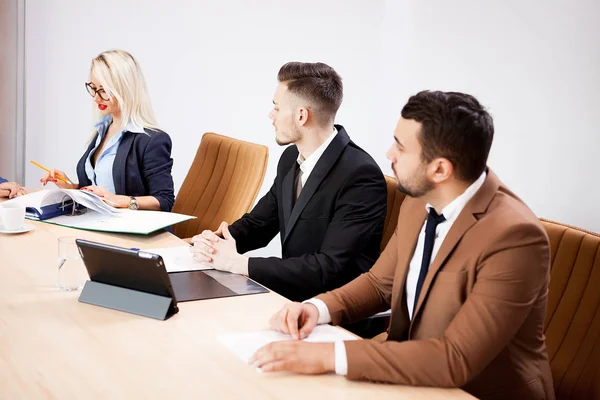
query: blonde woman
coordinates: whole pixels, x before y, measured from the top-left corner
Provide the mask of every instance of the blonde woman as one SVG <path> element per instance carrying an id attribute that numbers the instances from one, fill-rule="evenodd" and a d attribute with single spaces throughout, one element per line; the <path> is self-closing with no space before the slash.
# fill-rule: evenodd
<path id="1" fill-rule="evenodd" d="M 54 169 L 39 181 L 45 185 L 50 181 L 63 188 L 88 190 L 103 197 L 108 204 L 122 208 L 171 211 L 174 201 L 174 187 L 171 172 L 173 162 L 171 156 L 171 140 L 168 134 L 157 128 L 143 75 L 138 63 L 128 52 L 120 50 L 111 50 L 102 53 L 92 60 L 90 71 L 90 81 L 85 84 L 87 90 L 94 100 L 98 119 L 90 144 L 77 165 L 78 183 L 72 183 L 64 172 Z M 58 174 L 71 183 L 66 183 L 56 178 Z"/>

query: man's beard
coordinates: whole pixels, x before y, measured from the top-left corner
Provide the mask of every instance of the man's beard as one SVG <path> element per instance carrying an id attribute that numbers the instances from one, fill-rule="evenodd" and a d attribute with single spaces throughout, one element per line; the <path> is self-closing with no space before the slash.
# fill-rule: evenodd
<path id="1" fill-rule="evenodd" d="M 411 197 L 415 198 L 419 198 L 423 196 L 433 189 L 434 185 L 426 178 L 425 169 L 420 167 L 417 173 L 413 178 L 411 182 L 401 183 L 397 177 L 397 190 Z"/>

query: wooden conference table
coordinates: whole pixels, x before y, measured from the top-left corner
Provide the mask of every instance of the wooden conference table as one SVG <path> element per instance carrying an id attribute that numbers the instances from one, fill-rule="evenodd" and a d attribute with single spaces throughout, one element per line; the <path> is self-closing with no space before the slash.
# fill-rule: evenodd
<path id="1" fill-rule="evenodd" d="M 473 399 L 464 391 L 354 382 L 335 375 L 305 376 L 283 373 L 259 373 L 231 353 L 216 340 L 221 333 L 257 331 L 268 328 L 268 319 L 288 300 L 274 293 L 181 303 L 179 313 L 164 322 L 77 302 L 79 292 L 61 292 L 55 289 L 57 274 L 57 237 L 74 236 L 120 246 L 144 248 L 178 246 L 184 243 L 172 234 L 163 233 L 147 236 L 98 233 L 66 228 L 44 223 L 26 221 L 35 225 L 34 231 L 14 235 L 0 234 L 0 399 L 257 399 L 421 399 Z"/>

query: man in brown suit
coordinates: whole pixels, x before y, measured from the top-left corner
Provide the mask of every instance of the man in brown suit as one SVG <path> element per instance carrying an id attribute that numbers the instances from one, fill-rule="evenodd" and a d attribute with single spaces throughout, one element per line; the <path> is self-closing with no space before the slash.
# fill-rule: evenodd
<path id="1" fill-rule="evenodd" d="M 482 399 L 555 399 L 543 332 L 549 277 L 549 242 L 542 225 L 524 203 L 506 187 L 486 165 L 494 131 L 492 118 L 476 99 L 466 94 L 425 91 L 410 98 L 394 133 L 395 142 L 387 154 L 398 183 L 398 189 L 408 195 L 401 208 L 396 232 L 372 269 L 341 288 L 304 302 L 287 305 L 271 319 L 271 327 L 299 339 L 306 337 L 318 323 L 342 324 L 360 320 L 391 307 L 392 312 L 389 332 L 372 340 L 316 344 L 297 341 L 273 343 L 259 350 L 249 362 L 265 371 L 287 370 L 309 374 L 334 372 L 355 379 L 423 386 L 458 387 Z"/>

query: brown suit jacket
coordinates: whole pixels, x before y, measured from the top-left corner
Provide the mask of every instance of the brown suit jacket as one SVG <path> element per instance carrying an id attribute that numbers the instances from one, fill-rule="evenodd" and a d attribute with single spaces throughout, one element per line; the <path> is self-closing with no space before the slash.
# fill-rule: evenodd
<path id="1" fill-rule="evenodd" d="M 413 320 L 409 321 L 406 301 L 405 286 L 408 269 L 419 234 L 427 216 L 424 201 L 407 198 L 403 203 L 394 235 L 372 269 L 341 288 L 317 297 L 327 304 L 334 324 L 347 323 L 360 320 L 391 307 L 392 313 L 387 340 L 367 340 L 346 342 L 349 378 L 422 386 L 459 387 L 481 399 L 555 399 L 543 331 L 547 300 L 550 265 L 549 242 L 543 226 L 526 205 L 503 185 L 492 171 L 488 170 L 487 180 L 462 211 L 452 226 L 430 268 L 420 294 Z"/>

